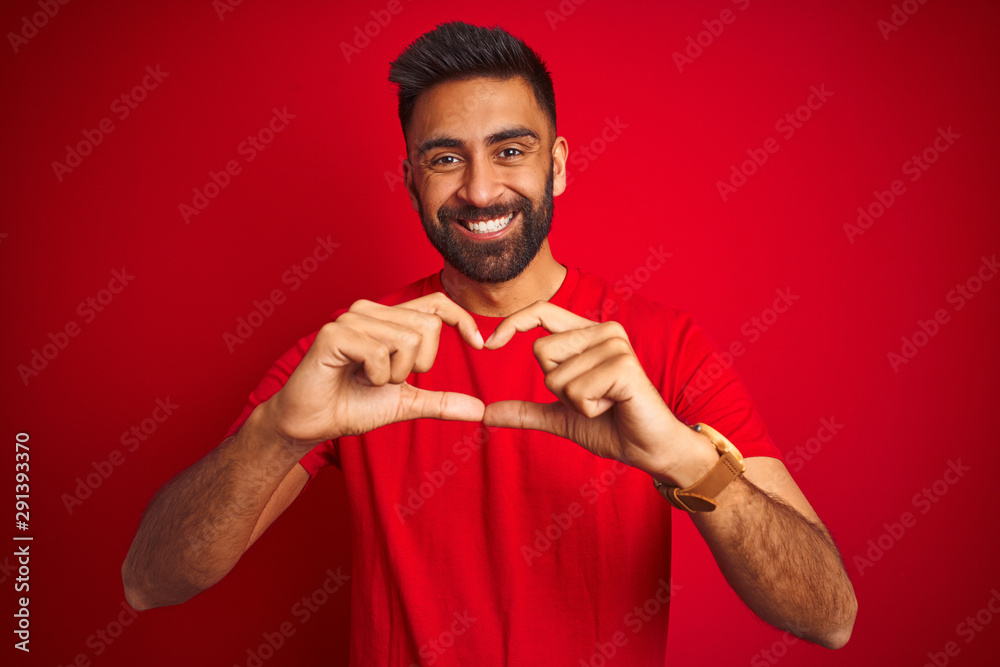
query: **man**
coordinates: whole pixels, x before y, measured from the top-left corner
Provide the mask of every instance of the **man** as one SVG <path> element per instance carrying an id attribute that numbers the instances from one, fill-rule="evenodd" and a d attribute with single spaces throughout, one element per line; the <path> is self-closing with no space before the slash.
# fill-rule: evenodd
<path id="1" fill-rule="evenodd" d="M 847 643 L 857 604 L 837 548 L 784 466 L 740 380 L 728 369 L 707 389 L 696 388 L 715 349 L 690 316 L 635 297 L 625 300 L 598 277 L 557 263 L 547 241 L 553 198 L 565 190 L 568 144 L 557 134 L 552 80 L 536 53 L 504 31 L 454 23 L 439 26 L 410 45 L 391 66 L 408 156 L 404 166 L 407 189 L 428 236 L 445 260 L 444 270 L 376 301 L 358 301 L 284 355 L 268 373 L 222 444 L 163 488 L 147 510 L 122 570 L 129 602 L 139 610 L 181 602 L 220 580 L 324 464 L 343 470 L 353 517 L 352 664 L 577 664 L 611 642 L 622 665 L 663 664 L 668 614 L 649 615 L 643 603 L 668 601 L 671 504 L 689 513 L 736 593 L 765 621 L 833 649 Z"/>

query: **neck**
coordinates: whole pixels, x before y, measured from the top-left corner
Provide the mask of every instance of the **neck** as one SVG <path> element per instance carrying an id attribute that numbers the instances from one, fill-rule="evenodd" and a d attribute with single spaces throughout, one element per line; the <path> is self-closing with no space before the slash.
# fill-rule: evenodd
<path id="1" fill-rule="evenodd" d="M 481 283 L 470 280 L 446 262 L 441 274 L 441 281 L 448 295 L 465 310 L 475 314 L 494 317 L 505 317 L 539 300 L 548 300 L 557 292 L 568 271 L 553 258 L 547 238 L 536 255 L 522 273 L 512 280 L 502 283 Z"/>

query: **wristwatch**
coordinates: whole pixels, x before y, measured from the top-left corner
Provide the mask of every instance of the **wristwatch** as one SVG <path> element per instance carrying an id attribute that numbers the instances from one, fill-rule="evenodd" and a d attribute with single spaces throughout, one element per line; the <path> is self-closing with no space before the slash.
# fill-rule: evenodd
<path id="1" fill-rule="evenodd" d="M 746 470 L 742 455 L 730 441 L 713 428 L 703 423 L 699 423 L 691 427 L 696 431 L 705 434 L 720 453 L 719 461 L 699 480 L 685 489 L 667 485 L 654 478 L 654 484 L 660 494 L 674 506 L 689 513 L 713 511 L 716 507 L 715 499 L 728 485 Z"/>

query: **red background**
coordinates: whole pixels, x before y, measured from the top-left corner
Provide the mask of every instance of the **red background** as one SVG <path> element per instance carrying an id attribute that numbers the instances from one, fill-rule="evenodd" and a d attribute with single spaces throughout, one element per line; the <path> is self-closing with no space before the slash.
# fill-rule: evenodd
<path id="1" fill-rule="evenodd" d="M 3 402 L 9 472 L 17 431 L 31 436 L 31 650 L 27 656 L 10 648 L 14 601 L 11 547 L 0 555 L 6 664 L 64 665 L 82 654 L 95 665 L 238 665 L 286 620 L 297 628 L 266 665 L 341 664 L 348 652 L 349 593 L 337 593 L 304 625 L 291 613 L 292 605 L 322 584 L 326 568 L 351 568 L 345 497 L 339 472 L 325 471 L 220 585 L 179 607 L 145 612 L 109 645 L 94 638 L 117 618 L 123 598 L 119 570 L 143 509 L 160 485 L 216 445 L 271 361 L 340 305 L 386 292 L 441 265 L 394 175 L 403 149 L 386 64 L 411 40 L 443 20 L 500 23 L 542 52 L 555 76 L 561 132 L 575 151 L 588 144 L 600 155 L 569 163 L 574 182 L 557 201 L 552 242 L 556 258 L 616 281 L 631 275 L 646 296 L 692 312 L 722 347 L 741 340 L 747 350 L 735 361 L 802 488 L 838 540 L 861 603 L 852 641 L 838 653 L 791 641 L 755 619 L 729 590 L 689 520 L 677 517 L 669 660 L 672 664 L 921 665 L 956 641 L 955 665 L 986 665 L 1000 650 L 1000 618 L 970 637 L 956 626 L 983 609 L 997 586 L 996 448 L 998 280 L 989 280 L 960 310 L 946 296 L 1000 249 L 996 192 L 998 8 L 987 2 L 927 2 L 885 39 L 877 24 L 893 14 L 892 2 L 785 3 L 745 2 L 632 3 L 591 0 L 581 5 L 550 3 L 509 2 L 493 10 L 456 2 L 408 2 L 349 63 L 340 49 L 388 3 L 244 2 L 220 17 L 210 0 L 166 3 L 70 2 L 15 51 L 8 37 L 3 56 L 5 159 L 0 253 L 4 295 Z M 229 351 L 222 336 L 275 288 L 288 297 L 246 342 Z M 243 170 L 187 225 L 177 207 L 234 158 Z M 116 128 L 60 183 L 51 166 L 107 116 Z M 780 148 L 724 202 L 716 184 L 771 136 Z M 897 178 L 907 189 L 853 244 L 843 228 Z M 17 369 L 71 320 L 81 331 L 26 385 Z M 274 106 L 296 116 L 251 163 L 237 151 L 241 142 L 268 124 Z M 180 407 L 133 453 L 119 439 L 167 397 Z M 281 277 L 328 235 L 339 248 L 294 292 Z M 117 449 L 125 460 L 70 514 L 62 498 Z M 76 309 L 123 268 L 136 278 L 90 323 Z M 961 135 L 916 182 L 902 171 L 905 162 L 931 145 L 940 127 Z M 727 8 L 736 16 L 681 72 L 671 57 Z M 909 362 L 893 368 L 888 357 L 942 307 L 948 319 Z M 110 106 L 158 65 L 169 75 L 123 120 Z M 790 138 L 774 126 L 822 84 L 832 94 Z M 752 324 L 786 287 L 800 299 L 764 331 Z M 0 29 L 16 32 L 39 5 L 20 0 L 3 5 Z M 792 457 L 831 417 L 843 427 L 807 459 Z M 673 256 L 652 275 L 638 270 L 660 245 Z M 914 504 L 914 496 L 937 482 L 944 495 L 932 505 Z M 908 510 L 916 519 L 897 540 L 886 529 Z M 938 480 L 958 460 L 970 469 L 952 485 Z M 880 540 L 888 549 L 868 567 L 858 563 L 867 552 Z M 612 143 L 597 142 L 608 118 L 621 126 Z"/>

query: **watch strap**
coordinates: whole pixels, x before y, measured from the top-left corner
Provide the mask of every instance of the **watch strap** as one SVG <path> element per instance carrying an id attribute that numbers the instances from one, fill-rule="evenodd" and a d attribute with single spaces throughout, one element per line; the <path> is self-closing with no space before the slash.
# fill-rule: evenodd
<path id="1" fill-rule="evenodd" d="M 683 489 L 660 482 L 654 478 L 654 484 L 662 496 L 675 507 L 687 512 L 709 512 L 714 510 L 717 505 L 715 498 L 734 480 L 746 470 L 742 456 L 729 440 L 707 425 L 700 423 L 691 428 L 706 435 L 716 448 L 720 455 L 718 462 L 700 479 L 690 486 Z"/>

